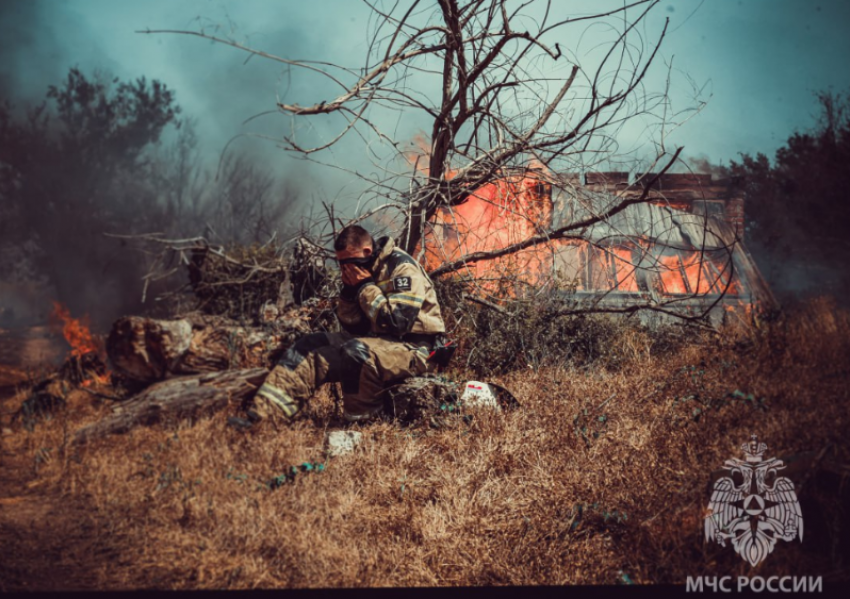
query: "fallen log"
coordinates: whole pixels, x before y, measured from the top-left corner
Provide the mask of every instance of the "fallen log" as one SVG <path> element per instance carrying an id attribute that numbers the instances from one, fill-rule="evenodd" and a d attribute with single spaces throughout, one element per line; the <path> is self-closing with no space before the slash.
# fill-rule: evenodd
<path id="1" fill-rule="evenodd" d="M 125 316 L 114 323 L 106 343 L 107 353 L 113 366 L 118 374 L 133 381 L 146 384 L 165 379 L 168 375 L 195 374 L 233 369 L 269 367 L 288 345 L 302 335 L 311 332 L 308 323 L 302 318 L 283 318 L 264 326 L 248 327 L 220 317 L 214 320 L 205 322 L 194 321 L 187 318 L 175 320 L 160 320 L 136 316 Z"/>
<path id="2" fill-rule="evenodd" d="M 261 385 L 268 373 L 267 368 L 252 368 L 171 379 L 156 383 L 131 398 L 116 405 L 112 414 L 95 423 L 78 430 L 74 436 L 74 443 L 80 443 L 114 434 L 122 434 L 137 426 L 147 426 L 160 422 L 190 419 L 225 408 L 229 403 L 242 403 Z"/>
<path id="3" fill-rule="evenodd" d="M 188 320 L 164 321 L 135 316 L 121 317 L 115 322 L 107 339 L 106 348 L 110 361 L 119 373 L 135 381 L 148 382 L 163 379 L 168 372 L 174 370 L 190 347 L 193 328 Z"/>

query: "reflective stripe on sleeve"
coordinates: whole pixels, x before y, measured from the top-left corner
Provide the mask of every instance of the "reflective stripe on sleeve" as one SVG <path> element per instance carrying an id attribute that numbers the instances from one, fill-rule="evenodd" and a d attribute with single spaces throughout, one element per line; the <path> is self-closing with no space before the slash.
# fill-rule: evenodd
<path id="1" fill-rule="evenodd" d="M 298 402 L 286 394 L 278 388 L 266 382 L 258 389 L 257 394 L 267 400 L 275 406 L 279 408 L 285 414 L 287 418 L 292 418 L 299 410 Z"/>
<path id="2" fill-rule="evenodd" d="M 390 298 L 391 303 L 401 303 L 409 305 L 413 307 L 420 308 L 424 301 L 424 298 L 418 296 L 407 294 L 403 294 L 399 293 L 397 294 L 393 294 Z"/>

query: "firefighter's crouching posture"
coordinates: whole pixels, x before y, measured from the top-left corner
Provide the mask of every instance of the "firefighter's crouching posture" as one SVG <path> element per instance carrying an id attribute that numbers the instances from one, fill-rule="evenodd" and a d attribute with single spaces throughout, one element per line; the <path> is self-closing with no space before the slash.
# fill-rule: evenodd
<path id="1" fill-rule="evenodd" d="M 357 225 L 342 229 L 335 242 L 336 256 L 341 266 L 343 285 L 337 309 L 338 319 L 345 333 L 312 333 L 301 338 L 285 353 L 256 394 L 247 411 L 251 420 L 280 416 L 290 419 L 296 415 L 318 387 L 327 382 L 342 382 L 344 418 L 349 421 L 368 419 L 383 410 L 383 399 L 376 395 L 393 381 L 426 373 L 433 369 L 429 354 L 441 340 L 445 329 L 432 282 L 418 262 L 401 250 L 387 237 L 374 241 L 366 230 Z"/>

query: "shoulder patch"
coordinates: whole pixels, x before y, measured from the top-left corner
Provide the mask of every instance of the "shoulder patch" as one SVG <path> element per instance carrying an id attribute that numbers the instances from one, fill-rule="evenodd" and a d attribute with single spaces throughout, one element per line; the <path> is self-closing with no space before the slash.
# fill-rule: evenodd
<path id="1" fill-rule="evenodd" d="M 393 287 L 394 291 L 410 291 L 412 288 L 412 281 L 410 276 L 400 276 L 393 279 Z"/>

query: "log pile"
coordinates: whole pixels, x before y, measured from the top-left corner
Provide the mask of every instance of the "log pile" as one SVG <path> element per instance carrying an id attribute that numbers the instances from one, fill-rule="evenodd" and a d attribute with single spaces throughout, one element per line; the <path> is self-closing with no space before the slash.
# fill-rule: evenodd
<path id="1" fill-rule="evenodd" d="M 172 318 L 154 318 L 137 315 L 123 316 L 114 322 L 102 348 L 77 346 L 66 336 L 73 349 L 59 369 L 33 386 L 18 415 L 29 422 L 40 413 L 61 408 L 69 391 L 77 389 L 114 401 L 112 414 L 76 433 L 76 443 L 127 431 L 136 426 L 191 418 L 240 403 L 252 396 L 278 358 L 296 340 L 309 332 L 335 330 L 336 324 L 331 296 L 334 291 L 319 250 L 308 243 L 297 244 L 294 256 L 285 261 L 279 257 L 279 250 L 270 246 L 242 248 L 227 252 L 198 239 L 169 247 L 186 271 L 194 300 L 187 307 L 184 299 L 164 304 L 171 306 Z M 161 272 L 151 271 L 150 281 L 162 280 Z M 75 331 L 83 324 L 74 319 Z M 297 293 L 293 295 L 293 281 L 297 282 Z M 85 338 L 93 337 L 84 326 Z M 161 260 L 162 265 L 174 263 L 170 260 Z"/>
<path id="2" fill-rule="evenodd" d="M 258 319 L 266 321 L 250 327 L 223 316 L 211 316 L 196 312 L 177 319 L 165 320 L 134 316 L 122 317 L 115 322 L 106 342 L 106 350 L 114 370 L 113 376 L 139 392 L 114 407 L 113 414 L 101 421 L 78 432 L 74 441 L 82 442 L 105 435 L 125 432 L 138 425 L 148 425 L 165 420 L 189 419 L 231 405 L 238 405 L 253 395 L 273 365 L 286 349 L 300 337 L 314 330 L 315 323 L 327 318 L 330 308 L 328 299 L 290 308 L 282 313 L 266 308 Z"/>
<path id="3" fill-rule="evenodd" d="M 137 383 L 149 384 L 173 375 L 199 374 L 239 368 L 270 367 L 287 347 L 299 337 L 312 331 L 313 310 L 307 307 L 291 309 L 283 316 L 259 326 L 246 326 L 226 318 L 206 318 L 195 315 L 173 320 L 164 320 L 133 316 L 122 317 L 114 323 L 106 343 L 108 356 L 115 369 L 120 375 Z"/>

